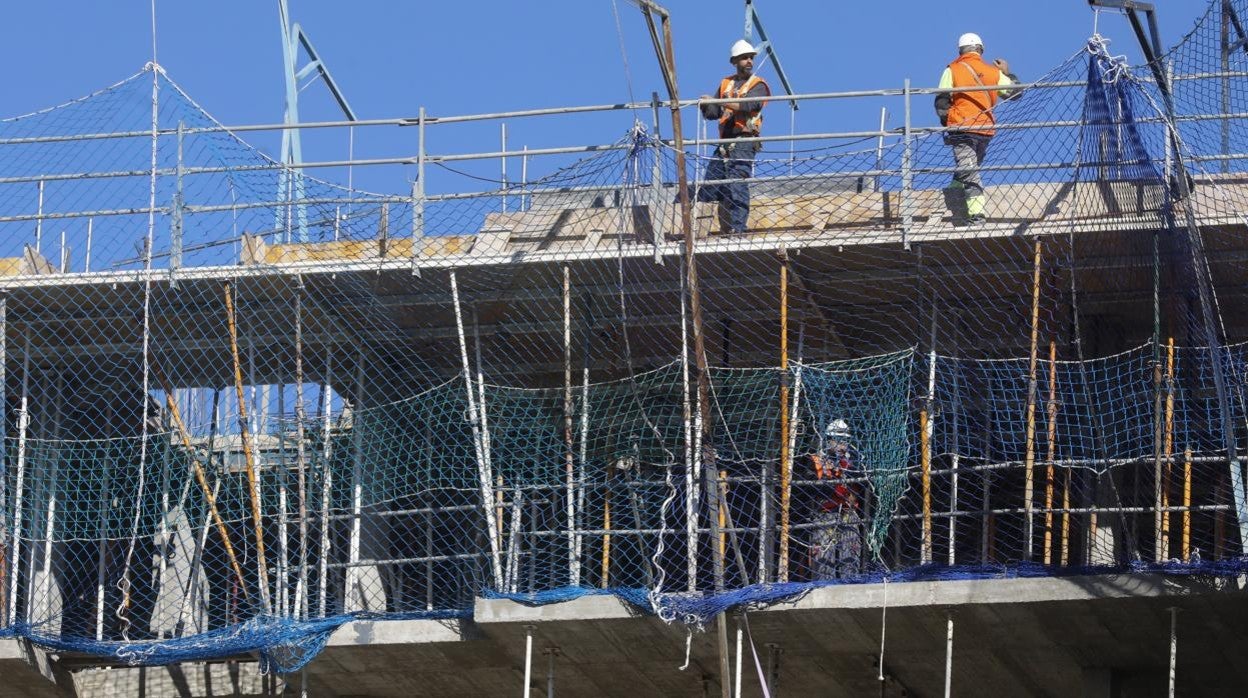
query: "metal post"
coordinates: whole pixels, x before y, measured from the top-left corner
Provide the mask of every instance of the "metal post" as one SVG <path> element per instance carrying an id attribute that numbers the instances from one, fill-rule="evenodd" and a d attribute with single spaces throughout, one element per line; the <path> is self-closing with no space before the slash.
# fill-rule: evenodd
<path id="1" fill-rule="evenodd" d="M 547 698 L 555 698 L 555 659 L 561 652 L 558 647 L 547 647 L 542 653 L 548 656 L 547 679 Z"/>
<path id="2" fill-rule="evenodd" d="M 298 586 L 295 601 L 295 614 L 302 619 L 306 619 L 308 614 L 308 512 L 307 465 L 305 423 L 303 356 L 302 299 L 304 288 L 302 277 L 298 276 L 295 299 L 295 372 L 296 402 L 295 406 L 297 487 L 299 500 L 299 573 Z"/>
<path id="3" fill-rule="evenodd" d="M 177 160 L 176 164 L 175 187 L 172 216 L 170 248 L 170 276 L 172 281 L 175 270 L 182 266 L 184 230 L 184 149 L 184 123 L 180 120 L 177 127 L 176 148 Z"/>
<path id="4" fill-rule="evenodd" d="M 529 158 L 527 145 L 522 147 L 521 166 L 521 180 L 522 188 L 527 190 L 528 182 L 528 170 Z M 520 202 L 520 210 L 525 211 L 529 210 L 532 204 L 530 195 L 522 192 Z"/>
<path id="5" fill-rule="evenodd" d="M 426 611 L 432 611 L 434 607 L 434 596 L 433 563 L 432 559 L 433 555 L 433 510 L 424 513 L 424 552 L 427 559 L 424 567 L 426 602 Z"/>
<path id="6" fill-rule="evenodd" d="M 531 694 L 532 666 L 532 658 L 533 632 L 536 626 L 530 625 L 525 626 L 526 636 L 524 674 L 524 683 L 523 694 L 524 698 L 528 698 Z"/>
<path id="7" fill-rule="evenodd" d="M 952 373 L 953 410 L 952 421 L 951 488 L 949 512 L 949 535 L 947 564 L 953 566 L 956 562 L 957 536 L 957 528 L 958 520 L 953 514 L 958 510 L 959 499 L 960 431 L 961 407 L 961 396 L 959 380 L 960 371 L 956 367 Z"/>
<path id="8" fill-rule="evenodd" d="M 690 383 L 687 306 L 682 293 L 680 306 L 681 330 L 682 417 L 684 438 L 685 476 L 685 502 L 687 585 L 688 593 L 697 592 L 698 502 L 698 491 L 696 485 L 698 478 L 698 469 L 695 455 Z M 681 277 L 683 287 L 683 266 Z"/>
<path id="9" fill-rule="evenodd" d="M 904 82 L 903 92 L 904 110 L 902 167 L 902 185 L 899 201 L 899 207 L 902 218 L 902 235 L 903 247 L 908 250 L 910 246 L 908 235 L 912 225 L 912 208 L 909 201 L 912 185 L 912 146 L 911 123 L 911 81 L 907 78 Z"/>
<path id="10" fill-rule="evenodd" d="M 508 209 L 507 191 L 508 187 L 507 174 L 507 133 L 506 122 L 500 122 L 500 168 L 501 198 L 501 212 L 506 213 Z"/>
<path id="11" fill-rule="evenodd" d="M 481 502 L 487 526 L 487 535 L 491 549 L 492 578 L 496 589 L 502 589 L 502 572 L 497 539 L 498 533 L 498 523 L 495 519 L 492 504 L 492 496 L 493 478 L 484 453 L 485 447 L 482 432 L 482 428 L 467 349 L 456 271 L 452 270 L 449 276 L 459 341 L 463 373 L 467 394 L 467 400 L 475 453 L 478 467 L 478 475 L 481 497 Z"/>
<path id="12" fill-rule="evenodd" d="M 788 348 L 788 253 L 782 249 L 779 258 L 780 331 L 779 335 L 780 367 L 779 405 L 780 409 L 780 530 L 777 577 L 778 582 L 787 582 L 789 578 L 789 561 L 792 476 L 790 464 L 790 420 Z M 764 472 L 764 486 L 762 511 L 764 516 L 762 523 L 764 531 L 766 527 L 767 502 L 771 495 L 768 478 Z M 760 570 L 760 578 L 766 573 Z"/>
<path id="13" fill-rule="evenodd" d="M 953 644 L 954 632 L 954 622 L 951 611 L 947 611 L 946 636 L 946 656 L 945 661 L 944 694 L 944 698 L 951 698 Z"/>
<path id="14" fill-rule="evenodd" d="M 565 264 L 562 269 L 563 289 L 564 390 L 564 421 L 566 484 L 566 510 L 568 554 L 570 586 L 580 585 L 580 558 L 581 537 L 578 531 L 577 520 L 575 462 L 573 435 L 573 416 L 571 351 L 571 301 L 570 268 Z M 585 487 L 584 483 L 580 483 L 580 487 Z"/>
<path id="15" fill-rule="evenodd" d="M 98 524 L 100 528 L 96 562 L 97 566 L 95 620 L 95 639 L 100 642 L 104 638 L 105 595 L 107 548 L 109 542 L 107 534 L 108 508 L 111 498 L 111 478 L 107 462 L 103 469 L 102 478 L 104 485 L 100 493 L 100 502 L 98 508 Z M 109 407 L 110 417 L 116 417 L 111 404 Z M 188 595 L 193 589 L 193 584 L 188 590 Z M 116 423 L 109 419 L 108 424 Z"/>
<path id="16" fill-rule="evenodd" d="M 275 586 L 277 615 L 287 615 L 289 607 L 289 591 L 288 587 L 290 558 L 289 553 L 289 478 L 286 442 L 286 428 L 281 422 L 286 413 L 284 380 L 279 378 L 277 389 L 278 462 L 277 466 L 278 504 L 278 543 L 279 553 Z"/>
<path id="17" fill-rule="evenodd" d="M 486 398 L 477 306 L 474 304 L 472 317 L 475 360 L 476 364 L 477 414 L 479 422 L 483 461 L 485 470 L 490 477 L 487 481 L 487 501 L 494 501 L 492 457 L 493 453 L 489 420 L 488 404 Z M 494 548 L 492 556 L 500 571 L 499 580 L 501 582 L 502 559 L 502 515 L 500 511 L 494 518 Z M 498 479 L 501 487 L 501 475 Z M 504 589 L 500 585 L 499 590 Z"/>
<path id="18" fill-rule="evenodd" d="M 576 510 L 578 514 L 576 518 L 583 520 L 585 515 L 586 507 L 586 493 L 587 472 L 590 406 L 589 395 L 590 350 L 589 345 L 589 333 L 586 333 L 583 349 L 583 360 L 581 386 L 581 406 L 579 426 L 578 479 L 582 483 L 577 492 Z M 584 541 L 583 535 L 578 533 L 575 546 L 578 572 Z"/>
<path id="19" fill-rule="evenodd" d="M 1177 662 L 1177 607 L 1169 607 L 1170 615 L 1169 660 L 1168 681 L 1168 694 L 1169 698 L 1174 698 L 1176 694 Z"/>
<path id="20" fill-rule="evenodd" d="M 1221 113 L 1227 115 L 1231 114 L 1231 94 L 1230 79 L 1227 75 L 1230 70 L 1230 20 L 1234 11 L 1230 0 L 1222 0 L 1221 5 L 1220 39 L 1221 59 Z M 1226 155 L 1230 154 L 1230 117 L 1226 115 L 1221 122 L 1221 154 Z M 1230 160 L 1223 160 L 1220 165 L 1223 173 L 1229 172 Z"/>
<path id="21" fill-rule="evenodd" d="M 42 233 L 44 205 L 44 196 L 45 182 L 42 178 L 37 181 L 37 212 L 35 238 L 35 248 L 37 253 L 42 254 Z"/>
<path id="22" fill-rule="evenodd" d="M 734 685 L 733 696 L 736 698 L 741 698 L 742 694 L 743 662 L 743 628 L 741 616 L 737 613 L 736 618 L 736 633 L 735 664 Z"/>
<path id="23" fill-rule="evenodd" d="M 1037 238 L 1034 244 L 1034 255 L 1031 316 L 1028 391 L 1026 406 L 1024 509 L 1025 514 L 1023 552 L 1023 560 L 1031 560 L 1033 551 L 1034 523 L 1034 485 L 1035 439 L 1036 426 L 1035 413 L 1037 398 L 1038 331 L 1041 275 L 1042 263 L 1042 242 Z"/>
<path id="24" fill-rule="evenodd" d="M 91 262 L 93 239 L 93 217 L 89 217 L 87 221 L 86 247 L 84 272 L 91 272 Z"/>
<path id="25" fill-rule="evenodd" d="M 241 444 L 244 454 L 254 529 L 259 578 L 260 595 L 264 611 L 268 613 L 271 609 L 269 591 L 269 581 L 265 551 L 259 479 L 247 420 L 246 403 L 238 348 L 237 323 L 231 282 L 227 281 L 223 287 L 233 364 Z"/>
<path id="26" fill-rule="evenodd" d="M 362 450 L 363 446 L 362 442 L 364 382 L 364 356 L 362 352 L 357 355 L 356 374 L 356 391 L 352 407 L 352 478 L 351 501 L 351 521 L 349 537 L 348 559 L 349 563 L 346 573 L 346 585 L 344 596 L 348 604 L 347 611 L 364 610 L 376 610 L 365 608 L 365 599 L 360 583 L 360 561 L 362 525 L 363 473 Z"/>
<path id="27" fill-rule="evenodd" d="M 12 623 L 17 621 L 17 609 L 18 582 L 20 575 L 22 524 L 22 515 L 27 438 L 29 425 L 30 332 L 28 326 L 23 332 L 23 352 L 22 379 L 18 418 L 18 443 L 14 497 L 13 541 L 11 554 L 10 575 L 9 611 L 8 617 Z"/>
<path id="28" fill-rule="evenodd" d="M 882 106 L 881 111 L 879 128 L 880 134 L 877 140 L 876 161 L 875 168 L 877 172 L 883 171 L 883 156 L 885 140 L 884 131 L 887 121 L 887 108 Z M 877 174 L 874 179 L 874 187 L 876 192 L 881 191 L 881 175 Z"/>
<path id="29" fill-rule="evenodd" d="M 333 472 L 332 467 L 331 401 L 333 356 L 331 347 L 326 347 L 326 368 L 322 391 L 322 480 L 321 503 L 321 533 L 318 576 L 318 617 L 324 618 L 327 613 L 327 596 L 328 564 L 331 536 L 330 517 Z"/>
<path id="30" fill-rule="evenodd" d="M 418 123 L 418 139 L 417 172 L 413 195 L 412 252 L 411 264 L 413 274 L 419 275 L 419 242 L 425 233 L 425 200 L 426 196 L 425 177 L 426 146 L 425 141 L 425 130 L 426 122 L 425 109 L 422 105 L 419 110 Z"/>
<path id="31" fill-rule="evenodd" d="M 7 524 L 8 499 L 7 482 L 7 448 L 4 444 L 8 429 L 7 390 L 7 313 L 8 291 L 0 288 L 0 552 L 9 549 L 10 534 Z M 12 619 L 7 613 L 8 604 L 4 596 L 7 592 L 7 575 L 13 572 L 7 568 L 7 561 L 0 559 L 0 628 L 9 625 Z"/>

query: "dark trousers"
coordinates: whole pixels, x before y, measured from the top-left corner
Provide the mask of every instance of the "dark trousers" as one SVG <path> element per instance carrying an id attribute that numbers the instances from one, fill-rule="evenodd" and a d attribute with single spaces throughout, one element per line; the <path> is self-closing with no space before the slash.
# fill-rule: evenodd
<path id="1" fill-rule="evenodd" d="M 964 187 L 967 198 L 982 196 L 984 192 L 980 175 L 980 169 L 992 136 L 975 133 L 967 133 L 951 132 L 945 136 L 945 143 L 952 148 L 955 164 L 954 182 Z"/>
<path id="2" fill-rule="evenodd" d="M 750 204 L 750 194 L 748 184 L 744 182 L 732 182 L 716 184 L 704 184 L 698 189 L 697 200 L 704 202 L 719 201 L 724 210 L 729 233 L 741 233 L 746 231 Z M 731 143 L 718 148 L 715 156 L 708 165 L 705 178 L 711 180 L 748 179 L 752 177 L 754 161 L 757 150 L 756 143 Z"/>

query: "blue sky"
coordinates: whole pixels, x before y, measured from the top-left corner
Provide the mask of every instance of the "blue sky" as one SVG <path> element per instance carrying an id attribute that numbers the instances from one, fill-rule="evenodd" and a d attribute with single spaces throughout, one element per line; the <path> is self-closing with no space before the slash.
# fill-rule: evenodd
<path id="1" fill-rule="evenodd" d="M 421 105 L 438 115 L 626 101 L 630 90 L 611 0 L 484 1 L 434 2 L 291 0 L 292 17 L 306 28 L 361 118 L 414 116 Z M 982 34 L 990 57 L 1006 57 L 1022 79 L 1034 78 L 1078 50 L 1093 28 L 1093 14 L 1083 0 L 1002 0 L 970 6 L 938 2 L 841 2 L 794 0 L 755 0 L 797 89 L 805 93 L 900 86 L 907 77 L 917 86 L 933 86 L 964 30 Z M 152 56 L 148 0 L 67 1 L 9 3 L 0 37 L 0 54 L 7 69 L 3 116 L 20 114 L 78 97 L 136 72 Z M 282 118 L 282 77 L 276 0 L 217 0 L 202 2 L 157 0 L 158 62 L 206 109 L 226 124 L 277 122 Z M 708 92 L 729 69 L 725 53 L 742 31 L 744 4 L 736 0 L 670 0 L 682 97 Z M 601 117 L 517 121 L 510 125 L 512 147 L 574 145 L 612 141 L 631 124 L 631 115 Z M 663 87 L 640 13 L 628 0 L 616 0 L 634 96 L 642 98 Z M 879 103 L 865 100 L 797 112 L 797 131 L 872 129 L 879 116 Z M 364 157 L 414 154 L 414 130 L 387 129 L 384 133 L 356 135 L 356 155 Z M 1187 32 L 1206 7 L 1206 0 L 1158 1 L 1163 37 L 1168 45 Z M 431 152 L 494 150 L 498 145 L 497 124 L 437 134 Z M 1114 39 L 1113 50 L 1138 57 L 1127 22 L 1121 15 L 1102 13 L 1100 31 Z M 307 159 L 340 159 L 346 156 L 345 134 L 309 136 Z M 337 119 L 335 108 L 319 85 L 305 91 L 301 104 L 304 120 Z M 359 175 L 374 190 L 406 192 L 405 176 L 393 172 Z M 774 134 L 788 131 L 788 114 L 774 109 L 769 128 Z M 250 134 L 247 138 L 272 154 L 276 139 Z M 928 109 L 919 108 L 916 123 L 932 122 Z"/>

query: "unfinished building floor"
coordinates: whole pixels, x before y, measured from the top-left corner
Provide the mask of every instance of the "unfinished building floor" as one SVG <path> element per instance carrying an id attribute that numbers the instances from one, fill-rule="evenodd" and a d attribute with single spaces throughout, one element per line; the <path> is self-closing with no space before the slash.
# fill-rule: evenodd
<path id="1" fill-rule="evenodd" d="M 749 616 L 750 634 L 743 638 L 742 696 L 760 696 L 759 674 L 770 682 L 773 696 L 944 696 L 948 619 L 953 620 L 952 696 L 1083 696 L 1099 698 L 1167 695 L 1172 608 L 1176 612 L 1177 695 L 1235 696 L 1248 676 L 1240 657 L 1248 647 L 1248 597 L 1242 581 L 1125 574 L 1055 578 L 1019 578 L 831 586 Z M 610 596 L 588 596 L 562 603 L 535 607 L 504 600 L 478 599 L 474 621 L 357 621 L 341 627 L 306 672 L 307 696 L 467 696 L 512 695 L 522 692 L 527 634 L 533 632 L 532 695 L 587 696 L 699 696 L 720 694 L 715 628 L 693 633 L 685 670 L 686 633 L 683 625 L 669 625 Z M 30 653 L 13 640 L 0 643 L 5 681 L 0 686 L 2 696 L 231 696 L 300 695 L 300 676 L 270 678 L 260 675 L 255 659 L 169 667 L 100 667 L 40 652 Z M 729 616 L 729 649 L 735 655 L 737 617 Z M 885 627 L 883 672 L 879 671 L 882 623 Z"/>

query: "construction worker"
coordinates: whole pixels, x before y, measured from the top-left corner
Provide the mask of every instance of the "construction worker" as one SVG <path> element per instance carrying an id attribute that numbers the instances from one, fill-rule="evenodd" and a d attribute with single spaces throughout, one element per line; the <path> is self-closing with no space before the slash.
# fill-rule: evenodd
<path id="1" fill-rule="evenodd" d="M 809 551 L 811 576 L 816 580 L 844 579 L 860 572 L 861 548 L 859 503 L 853 487 L 845 481 L 852 467 L 851 444 L 851 431 L 845 419 L 835 419 L 828 424 L 825 431 L 825 445 L 821 452 L 812 454 L 811 459 L 817 479 L 831 481 L 831 488 L 822 490 L 827 493 L 816 505 L 812 518 L 813 525 Z"/>
<path id="2" fill-rule="evenodd" d="M 767 83 L 752 71 L 757 50 L 746 40 L 738 40 L 730 49 L 730 61 L 737 71 L 722 80 L 714 98 L 737 100 L 729 103 L 703 104 L 701 110 L 703 117 L 709 120 L 719 120 L 719 139 L 733 139 L 760 135 L 762 120 L 761 112 L 771 94 Z M 750 203 L 749 187 L 745 182 L 702 185 L 698 192 L 697 201 L 720 201 L 719 216 L 722 230 L 729 233 L 742 233 L 746 232 Z M 756 142 L 720 144 L 706 171 L 706 180 L 748 179 L 752 177 L 754 158 L 761 146 Z M 702 95 L 702 100 L 713 99 L 708 95 Z"/>
<path id="3" fill-rule="evenodd" d="M 1010 90 L 987 90 L 937 94 L 934 105 L 941 124 L 954 130 L 945 133 L 945 143 L 952 147 L 956 167 L 952 188 L 963 190 L 966 203 L 967 223 L 976 224 L 984 221 L 985 197 L 979 170 L 994 132 L 995 116 L 994 110 L 999 100 L 1014 97 Z M 981 38 L 975 33 L 965 33 L 958 40 L 959 57 L 946 68 L 938 85 L 942 89 L 1016 85 L 1018 78 L 1009 71 L 1008 63 L 999 57 L 989 64 L 983 58 L 984 45 Z"/>

